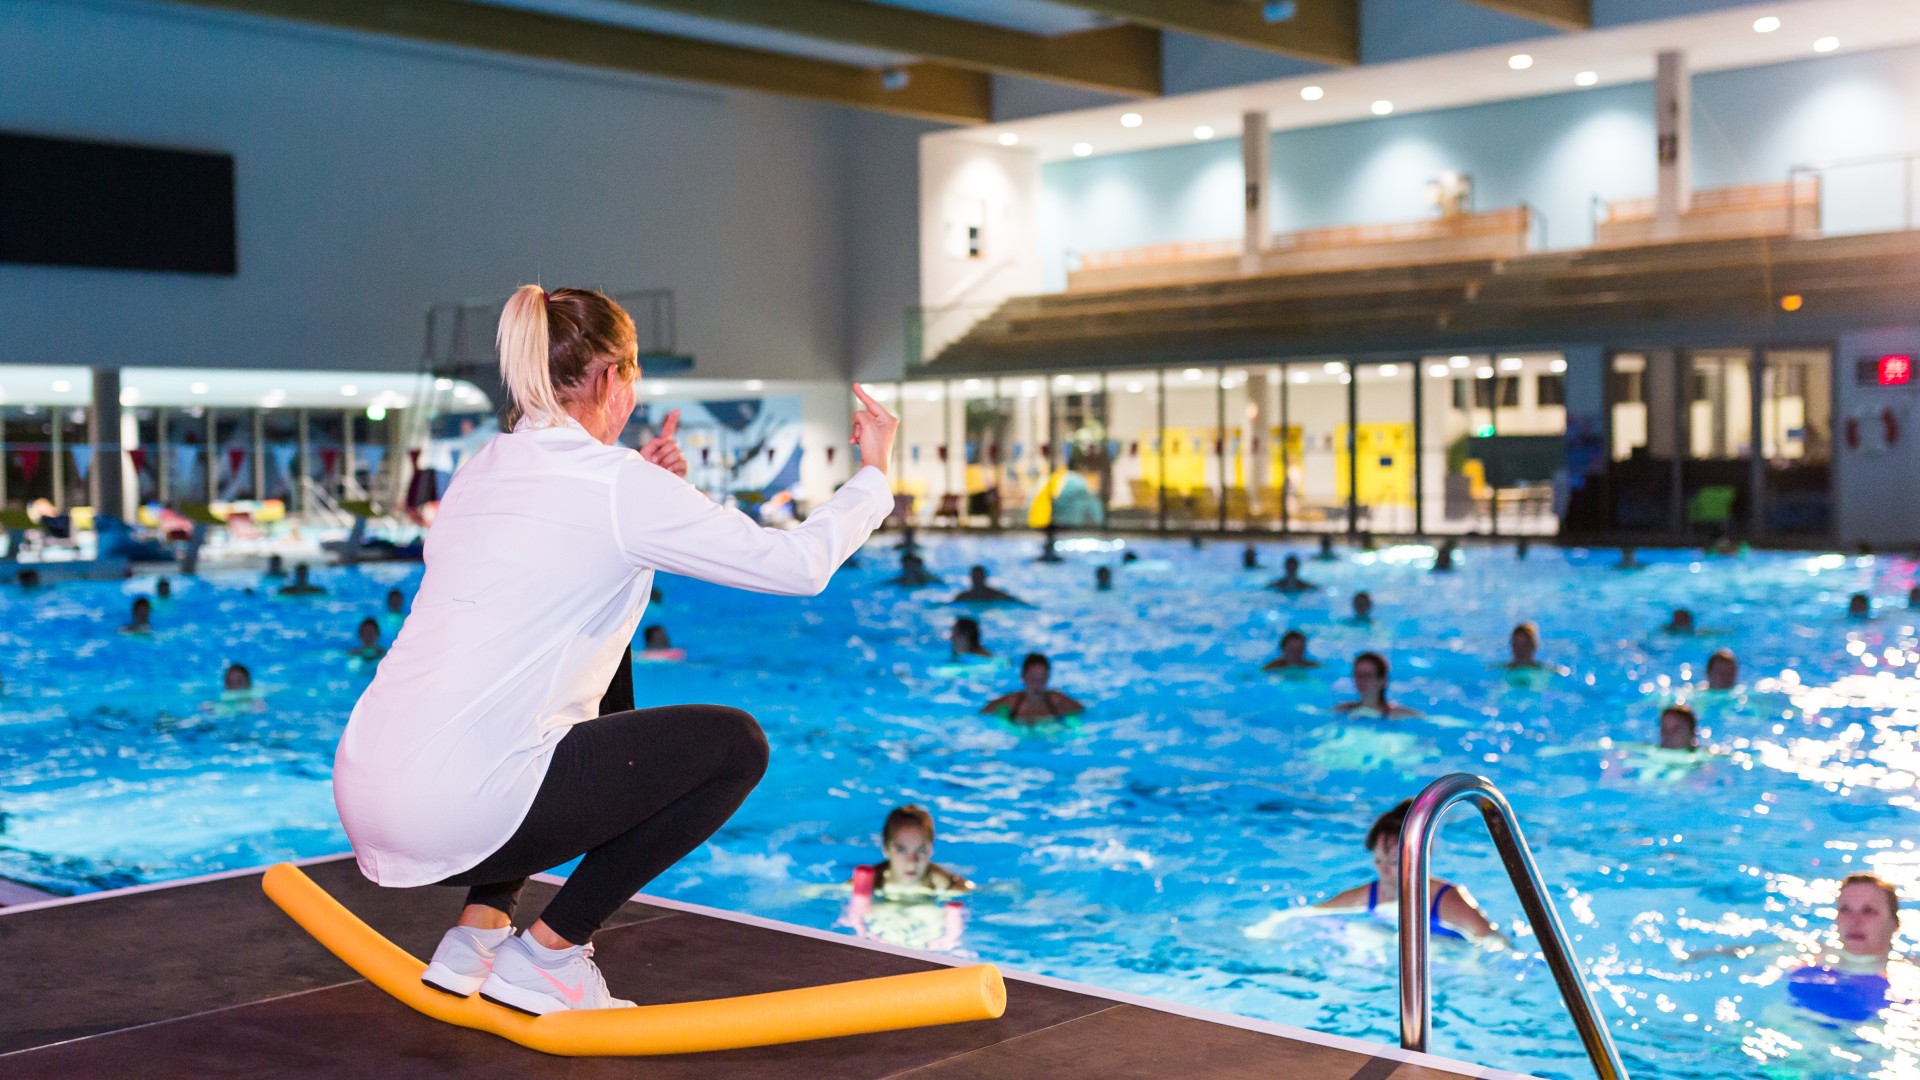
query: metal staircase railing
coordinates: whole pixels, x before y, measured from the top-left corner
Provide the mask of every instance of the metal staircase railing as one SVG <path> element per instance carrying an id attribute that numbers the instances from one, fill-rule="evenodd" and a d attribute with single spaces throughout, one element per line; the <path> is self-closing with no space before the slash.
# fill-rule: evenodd
<path id="1" fill-rule="evenodd" d="M 1431 899 L 1429 887 L 1432 837 L 1444 813 L 1456 803 L 1470 800 L 1479 807 L 1599 1080 L 1627 1080 L 1626 1070 L 1581 976 L 1580 968 L 1510 805 L 1488 779 L 1472 774 L 1455 772 L 1429 784 L 1413 800 L 1401 833 L 1399 924 L 1402 1047 L 1424 1052 L 1431 1024 L 1429 950 Z"/>

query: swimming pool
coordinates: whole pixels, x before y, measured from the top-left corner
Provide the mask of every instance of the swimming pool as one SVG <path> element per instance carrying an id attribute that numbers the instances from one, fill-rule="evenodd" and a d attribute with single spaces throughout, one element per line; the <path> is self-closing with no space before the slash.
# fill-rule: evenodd
<path id="1" fill-rule="evenodd" d="M 1304 567 L 1324 589 L 1290 601 L 1264 589 L 1283 548 L 1263 547 L 1264 571 L 1242 571 L 1238 544 L 1131 541 L 1113 593 L 1093 590 L 1093 566 L 1119 559 L 1114 549 L 1068 551 L 1063 565 L 1036 565 L 1033 539 L 931 538 L 926 559 L 949 584 L 908 593 L 879 584 L 895 571 L 891 538 L 880 539 L 818 599 L 771 599 L 668 578 L 648 621 L 665 623 L 690 660 L 636 668 L 641 704 L 708 699 L 750 708 L 768 730 L 775 756 L 768 778 L 721 835 L 652 887 L 660 894 L 825 928 L 841 920 L 850 866 L 877 858 L 876 826 L 898 801 L 928 804 L 940 823 L 936 859 L 980 881 L 961 948 L 1016 968 L 1383 1042 L 1398 1039 L 1392 933 L 1356 918 L 1295 921 L 1264 941 L 1243 932 L 1272 912 L 1369 879 L 1361 838 L 1374 816 L 1444 771 L 1487 774 L 1515 804 L 1636 1077 L 1899 1075 L 1920 1063 L 1920 1011 L 1904 1006 L 1865 1026 L 1825 1029 L 1789 1006 L 1766 955 L 1682 959 L 1724 945 L 1816 940 L 1838 877 L 1869 867 L 1911 893 L 1920 880 L 1913 816 L 1920 754 L 1916 619 L 1904 606 L 1913 561 L 1759 553 L 1731 560 L 1644 554 L 1645 571 L 1611 571 L 1617 552 L 1466 550 L 1457 574 L 1428 574 L 1431 552 L 1402 546 Z M 69 891 L 156 880 L 344 849 L 327 782 L 334 743 L 366 675 L 345 664 L 355 625 L 392 583 L 410 591 L 418 568 L 376 566 L 317 574 L 331 594 L 299 601 L 268 596 L 252 573 L 179 583 L 148 641 L 112 632 L 151 579 L 0 594 L 0 874 Z M 1547 1076 L 1591 1076 L 1540 962 L 1437 943 L 1434 1052 Z M 951 593 L 974 561 L 1036 608 L 976 611 L 997 654 L 1050 653 L 1057 685 L 1093 705 L 1074 731 L 1022 732 L 974 714 L 979 702 L 1016 682 L 1010 666 L 943 675 Z M 1744 693 L 1690 694 L 1717 755 L 1697 770 L 1663 770 L 1602 742 L 1652 739 L 1659 701 L 1701 679 L 1707 653 L 1724 645 L 1739 653 Z M 1477 817 L 1460 810 L 1435 861 L 1512 934 L 1520 912 Z M 1392 659 L 1394 696 L 1430 716 L 1393 725 L 1337 719 L 1348 658 L 1371 646 Z M 1514 622 L 1539 621 L 1545 659 L 1572 669 L 1541 687 L 1511 686 L 1495 667 Z M 1306 629 L 1326 667 L 1298 681 L 1258 671 L 1286 627 Z M 214 702 L 226 660 L 249 663 L 267 707 Z M 1681 603 L 1698 614 L 1701 635 L 1676 639 L 1653 631 Z M 1368 588 L 1378 605 L 1371 628 L 1342 621 L 1353 589 Z M 1883 614 L 1862 624 L 1841 617 L 1850 592 L 1876 595 Z"/>

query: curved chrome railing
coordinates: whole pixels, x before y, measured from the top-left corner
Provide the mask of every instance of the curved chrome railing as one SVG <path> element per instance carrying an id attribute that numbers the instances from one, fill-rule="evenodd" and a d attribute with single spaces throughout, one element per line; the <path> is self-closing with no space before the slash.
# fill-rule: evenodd
<path id="1" fill-rule="evenodd" d="M 1402 1047 L 1424 1052 L 1431 1024 L 1429 949 L 1431 899 L 1429 887 L 1432 837 L 1444 813 L 1456 803 L 1469 800 L 1478 806 L 1600 1080 L 1628 1080 L 1622 1061 L 1583 982 L 1580 969 L 1510 805 L 1488 779 L 1473 774 L 1457 773 L 1438 778 L 1415 797 L 1401 832 L 1399 922 Z"/>

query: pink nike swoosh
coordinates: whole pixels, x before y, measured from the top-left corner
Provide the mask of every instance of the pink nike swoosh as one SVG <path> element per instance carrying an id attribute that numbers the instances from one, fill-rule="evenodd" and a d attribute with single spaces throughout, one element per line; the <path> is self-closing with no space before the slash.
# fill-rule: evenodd
<path id="1" fill-rule="evenodd" d="M 534 966 L 534 970 L 550 982 L 571 1005 L 578 1006 L 584 998 L 584 984 L 571 988 L 538 966 Z"/>

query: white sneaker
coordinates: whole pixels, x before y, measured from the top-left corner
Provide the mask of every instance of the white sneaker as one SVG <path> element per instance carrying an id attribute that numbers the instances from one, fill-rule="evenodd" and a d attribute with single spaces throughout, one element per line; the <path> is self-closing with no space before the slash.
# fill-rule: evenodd
<path id="1" fill-rule="evenodd" d="M 443 936 L 421 978 L 424 985 L 458 997 L 468 997 L 481 986 L 492 968 L 499 946 L 489 944 L 481 938 L 481 933 L 467 927 L 455 926 Z"/>
<path id="2" fill-rule="evenodd" d="M 591 943 L 553 953 L 517 934 L 498 949 L 492 969 L 478 991 L 485 1000 L 535 1016 L 567 1009 L 593 1009 L 634 1007 L 634 1002 L 611 997 L 599 968 L 592 962 L 593 949 Z"/>

